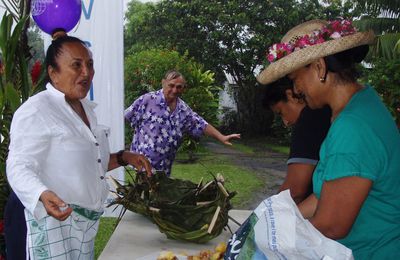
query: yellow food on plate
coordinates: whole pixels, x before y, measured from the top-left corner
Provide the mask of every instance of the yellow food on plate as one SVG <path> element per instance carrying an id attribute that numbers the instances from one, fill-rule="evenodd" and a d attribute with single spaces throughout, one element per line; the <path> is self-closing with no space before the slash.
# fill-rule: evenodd
<path id="1" fill-rule="evenodd" d="M 178 260 L 177 256 L 172 252 L 170 251 L 163 251 L 157 258 L 157 260 Z"/>
<path id="2" fill-rule="evenodd" d="M 190 255 L 186 258 L 189 260 L 219 260 L 223 259 L 224 254 L 226 250 L 227 246 L 225 242 L 221 242 L 215 247 L 215 251 L 207 250 L 203 250 L 198 253 L 200 254 L 194 255 Z"/>
<path id="3" fill-rule="evenodd" d="M 225 242 L 221 242 L 216 246 L 215 251 L 223 254 L 224 254 L 227 248 L 227 244 Z"/>
<path id="4" fill-rule="evenodd" d="M 210 250 L 201 250 L 198 254 L 194 255 L 189 255 L 187 256 L 187 260 L 219 260 L 223 259 L 224 254 L 226 250 L 227 246 L 225 242 L 221 242 L 215 247 L 214 251 Z M 157 260 L 178 260 L 178 257 L 171 251 L 164 251 L 158 256 Z"/>

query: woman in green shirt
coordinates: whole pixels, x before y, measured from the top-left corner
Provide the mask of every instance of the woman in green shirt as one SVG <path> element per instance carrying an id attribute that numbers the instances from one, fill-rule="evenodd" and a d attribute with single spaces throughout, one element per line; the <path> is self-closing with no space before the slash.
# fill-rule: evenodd
<path id="1" fill-rule="evenodd" d="M 368 45 L 374 41 L 374 34 L 370 32 L 357 32 L 348 20 L 339 20 L 328 22 L 320 20 L 313 20 L 294 27 L 283 37 L 282 42 L 271 47 L 268 57 L 271 63 L 257 78 L 263 85 L 286 75 L 293 81 L 296 91 L 303 94 L 310 108 L 320 108 L 327 104 L 332 110 L 331 128 L 320 149 L 320 159 L 313 176 L 313 193 L 299 207 L 304 216 L 325 236 L 336 240 L 353 250 L 354 259 L 397 259 L 400 255 L 400 134 L 390 114 L 375 91 L 369 86 L 358 84 L 355 64 L 361 62 L 368 51 Z"/>

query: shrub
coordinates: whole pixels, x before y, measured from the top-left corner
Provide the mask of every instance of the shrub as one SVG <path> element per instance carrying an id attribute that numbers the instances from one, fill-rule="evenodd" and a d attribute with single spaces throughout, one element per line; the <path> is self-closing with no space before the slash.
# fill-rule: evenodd
<path id="1" fill-rule="evenodd" d="M 383 101 L 389 110 L 392 114 L 398 126 L 400 126 L 400 69 L 400 58 L 390 60 L 376 59 L 373 61 L 374 67 L 369 69 L 364 69 L 364 76 L 363 80 L 375 88 L 377 92 L 381 95 Z"/>

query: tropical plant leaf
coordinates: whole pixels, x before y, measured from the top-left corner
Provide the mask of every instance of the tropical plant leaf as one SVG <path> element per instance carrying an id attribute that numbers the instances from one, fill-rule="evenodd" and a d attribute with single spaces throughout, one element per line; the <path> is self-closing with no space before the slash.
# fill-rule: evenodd
<path id="1" fill-rule="evenodd" d="M 396 12 L 398 15 L 400 12 L 400 1 L 394 0 L 353 0 L 354 2 L 363 7 L 367 7 L 370 10 L 383 12 L 386 15 L 394 14 L 395 16 Z"/>
<path id="2" fill-rule="evenodd" d="M 1 71 L 0 78 L 0 109 L 1 113 L 0 118 L 0 174 L 0 219 L 3 219 L 3 210 L 10 190 L 5 171 L 6 160 L 8 153 L 8 146 L 10 141 L 9 134 L 12 116 L 15 111 L 20 105 L 22 100 L 26 100 L 30 92 L 30 87 L 29 76 L 27 67 L 28 47 L 25 39 L 27 29 L 30 6 L 30 0 L 0 0 L 7 11 L 2 17 L 0 25 L 0 51 L 2 60 L 2 64 L 4 71 Z M 4 238 L 3 234 L 0 234 L 0 258 L 4 258 L 5 255 Z M 14 20 L 16 21 L 15 27 Z"/>
<path id="3" fill-rule="evenodd" d="M 12 23 L 12 19 L 11 15 L 4 14 L 1 21 L 0 28 L 0 46 L 2 53 L 3 59 L 7 59 L 8 54 L 6 51 L 6 47 L 8 43 L 9 36 L 11 31 Z"/>
<path id="4" fill-rule="evenodd" d="M 12 83 L 7 83 L 5 87 L 5 95 L 6 99 L 9 103 L 12 111 L 15 112 L 20 105 L 21 105 L 21 101 L 20 96 L 18 92 L 14 87 Z"/>
<path id="5" fill-rule="evenodd" d="M 367 30 L 372 29 L 378 37 L 376 44 L 372 49 L 368 56 L 368 60 L 371 61 L 374 56 L 386 60 L 397 58 L 399 54 L 400 36 L 399 34 L 400 30 L 400 1 L 384 0 L 354 0 L 354 3 L 362 8 L 368 15 L 363 17 L 359 20 L 353 23 L 361 30 Z"/>
<path id="6" fill-rule="evenodd" d="M 377 43 L 372 48 L 372 52 L 371 52 L 373 56 L 381 57 L 384 59 L 389 60 L 393 59 L 398 58 L 400 57 L 400 53 L 397 46 L 397 51 L 396 49 L 396 45 L 398 46 L 399 42 L 400 38 L 400 33 L 389 33 L 379 36 L 377 39 Z"/>
<path id="7" fill-rule="evenodd" d="M 16 52 L 20 38 L 22 32 L 26 21 L 28 17 L 24 17 L 17 23 L 10 38 L 7 43 L 7 47 L 8 57 L 5 63 L 6 64 L 6 79 L 7 79 L 11 80 L 11 76 L 14 70 L 15 66 L 13 66 L 14 61 L 15 63 L 15 58 Z M 9 69 L 7 69 L 8 65 Z"/>
<path id="8" fill-rule="evenodd" d="M 20 62 L 19 67 L 21 78 L 21 83 L 20 88 L 22 102 L 28 99 L 31 91 L 32 87 L 31 81 L 29 80 L 28 65 L 28 60 L 24 57 L 24 53 L 23 52 L 19 52 L 18 54 L 19 56 L 19 60 Z"/>
<path id="9" fill-rule="evenodd" d="M 2 90 L 0 88 L 0 114 L 2 114 L 4 107 L 5 103 L 4 100 L 4 94 Z M 0 126 L 1 128 L 1 123 Z"/>
<path id="10" fill-rule="evenodd" d="M 395 47 L 395 51 L 398 53 L 400 53 L 400 39 L 399 39 L 396 44 Z"/>
<path id="11" fill-rule="evenodd" d="M 23 11 L 25 4 L 24 6 L 24 1 L 26 0 L 1 0 L 2 3 L 5 8 L 12 16 L 15 21 L 18 21 L 23 15 L 24 9 Z"/>
<path id="12" fill-rule="evenodd" d="M 395 18 L 378 18 L 367 16 L 363 16 L 360 20 L 356 21 L 354 21 L 354 24 L 359 30 L 364 31 L 372 29 L 377 35 L 382 34 L 382 32 L 390 33 L 393 32 L 399 32 L 400 30 L 400 23 L 399 19 Z"/>

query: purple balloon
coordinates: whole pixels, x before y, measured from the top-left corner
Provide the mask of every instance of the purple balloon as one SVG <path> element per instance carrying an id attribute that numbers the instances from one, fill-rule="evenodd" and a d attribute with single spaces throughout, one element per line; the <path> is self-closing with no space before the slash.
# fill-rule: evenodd
<path id="1" fill-rule="evenodd" d="M 32 17 L 40 29 L 47 33 L 51 35 L 56 29 L 62 29 L 68 32 L 75 27 L 79 20 L 81 15 L 81 0 L 33 0 L 31 6 Z"/>

